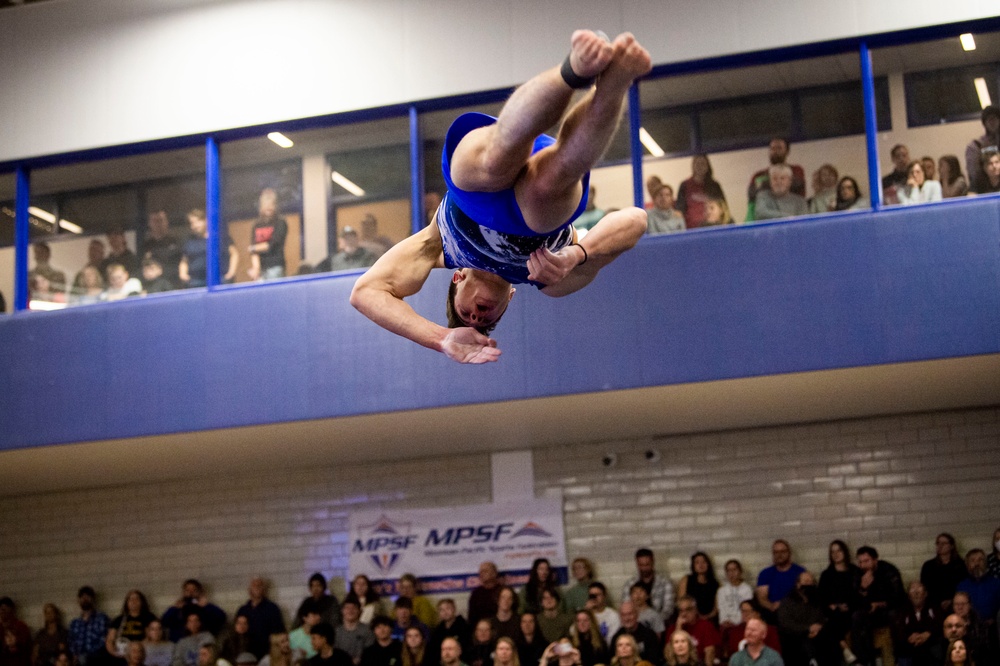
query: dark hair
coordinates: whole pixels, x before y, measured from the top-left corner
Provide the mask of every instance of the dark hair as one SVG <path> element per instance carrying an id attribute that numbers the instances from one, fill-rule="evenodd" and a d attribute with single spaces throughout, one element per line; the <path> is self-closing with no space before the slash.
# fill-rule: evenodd
<path id="1" fill-rule="evenodd" d="M 137 589 L 132 589 L 127 592 L 124 599 L 121 614 L 123 619 L 129 617 L 128 600 L 130 596 L 134 593 L 138 595 L 140 600 L 141 606 L 139 614 L 140 617 L 149 616 L 151 613 L 148 601 L 144 594 Z"/>
<path id="2" fill-rule="evenodd" d="M 527 583 L 524 588 L 528 606 L 532 606 L 540 600 L 541 592 L 545 589 L 555 587 L 554 580 L 555 576 L 550 561 L 546 558 L 536 558 L 532 564 Z M 543 563 L 549 567 L 549 576 L 547 580 L 543 582 L 539 579 L 538 570 Z"/>
<path id="3" fill-rule="evenodd" d="M 340 605 L 343 606 L 349 604 L 356 606 L 360 609 L 360 605 L 359 601 L 356 596 L 354 597 L 345 597 L 344 601 Z"/>
<path id="4" fill-rule="evenodd" d="M 448 324 L 448 328 L 456 328 L 469 327 L 469 324 L 465 322 L 459 317 L 455 308 L 454 300 L 457 290 L 457 284 L 453 279 L 449 285 L 446 302 L 446 313 Z M 502 312 L 499 318 L 487 326 L 482 325 L 472 326 L 475 330 L 484 335 L 489 335 L 495 328 L 503 314 Z"/>
<path id="5" fill-rule="evenodd" d="M 691 568 L 691 575 L 697 576 L 694 567 L 696 558 L 702 557 L 706 560 L 708 567 L 707 566 L 706 578 L 708 583 L 717 589 L 719 585 L 714 569 L 714 565 L 709 555 L 702 551 L 697 551 L 692 555 L 690 560 Z"/>
<path id="6" fill-rule="evenodd" d="M 862 194 L 861 190 L 856 180 L 850 176 L 843 176 L 838 182 L 836 190 L 836 210 L 844 210 L 848 208 L 861 198 Z M 841 197 L 841 187 L 844 182 L 849 182 L 853 185 L 856 195 L 855 200 L 847 201 Z"/>
<path id="7" fill-rule="evenodd" d="M 327 586 L 327 580 L 322 573 L 316 572 L 309 578 L 308 582 L 310 586 L 313 582 L 319 581 L 322 585 L 325 590 Z"/>
<path id="8" fill-rule="evenodd" d="M 398 597 L 395 603 L 395 608 L 404 608 L 412 611 L 413 607 L 413 602 L 409 597 Z"/>
<path id="9" fill-rule="evenodd" d="M 497 600 L 499 604 L 499 598 L 506 589 L 511 593 L 512 602 L 511 611 L 515 617 L 519 615 L 518 611 L 519 601 L 518 594 L 510 587 L 503 584 L 497 594 Z"/>
<path id="10" fill-rule="evenodd" d="M 867 555 L 874 559 L 878 559 L 878 553 L 876 549 L 871 546 L 865 545 L 857 549 L 856 556 L 859 557 L 863 555 Z"/>
<path id="11" fill-rule="evenodd" d="M 966 559 L 974 554 L 983 554 L 985 557 L 985 552 L 983 549 L 979 548 L 973 548 L 966 553 L 965 557 Z"/>
<path id="12" fill-rule="evenodd" d="M 607 591 L 606 586 L 602 583 L 598 581 L 594 581 L 589 584 L 587 589 L 595 588 L 599 589 L 602 593 L 606 595 Z"/>
<path id="13" fill-rule="evenodd" d="M 954 551 L 957 553 L 956 539 L 952 534 L 945 532 L 938 534 L 935 540 L 939 539 L 943 537 L 948 541 Z"/>
<path id="14" fill-rule="evenodd" d="M 351 599 L 358 604 L 359 607 L 362 607 L 360 600 L 353 588 L 353 581 L 361 577 L 367 583 L 368 591 L 366 598 L 367 602 L 378 602 L 381 596 L 374 589 L 368 576 L 361 574 L 354 577 L 349 587 L 349 591 L 345 597 L 345 599 Z"/>
<path id="15" fill-rule="evenodd" d="M 16 608 L 13 600 L 9 596 L 5 596 L 0 599 L 0 607 L 5 606 L 9 607 L 12 611 Z"/>
<path id="16" fill-rule="evenodd" d="M 637 559 L 641 557 L 647 557 L 654 558 L 653 552 L 648 548 L 639 548 L 635 553 L 634 558 Z"/>
<path id="17" fill-rule="evenodd" d="M 729 564 L 735 564 L 741 573 L 745 573 L 742 565 L 740 561 L 736 559 L 728 559 L 724 565 L 724 569 L 728 568 Z"/>
<path id="18" fill-rule="evenodd" d="M 78 598 L 85 595 L 85 594 L 93 598 L 96 598 L 96 593 L 93 587 L 85 585 L 78 589 Z"/>
<path id="19" fill-rule="evenodd" d="M 995 117 L 1000 118 L 1000 107 L 994 104 L 987 106 L 983 108 L 981 115 L 981 122 L 985 127 L 987 120 L 991 117 Z"/>
<path id="20" fill-rule="evenodd" d="M 903 144 L 897 144 L 892 147 L 890 153 L 890 157 L 894 158 L 900 149 L 909 149 Z"/>
<path id="21" fill-rule="evenodd" d="M 181 587 L 184 587 L 188 585 L 192 585 L 196 587 L 200 592 L 204 592 L 204 588 L 198 579 L 190 578 L 185 580 Z"/>
<path id="22" fill-rule="evenodd" d="M 938 161 L 947 163 L 949 167 L 949 178 L 946 184 L 951 185 L 959 178 L 963 176 L 959 160 L 956 155 L 949 154 L 941 157 Z"/>
<path id="23" fill-rule="evenodd" d="M 319 635 L 324 637 L 329 645 L 333 647 L 336 636 L 336 631 L 333 625 L 327 622 L 320 622 L 312 627 L 310 631 L 310 635 Z"/>
<path id="24" fill-rule="evenodd" d="M 322 615 L 322 608 L 319 602 L 310 597 L 303 602 L 299 613 L 299 617 L 302 618 L 311 613 Z M 356 604 L 356 601 L 350 602 Z M 347 603 L 346 598 L 344 603 Z"/>
<path id="25" fill-rule="evenodd" d="M 390 628 L 394 626 L 394 622 L 388 617 L 384 615 L 379 615 L 374 617 L 370 625 L 373 631 L 375 627 L 382 625 L 390 627 Z"/>
<path id="26" fill-rule="evenodd" d="M 546 586 L 540 593 L 538 598 L 540 599 L 542 594 L 549 593 L 557 602 L 561 602 L 562 598 L 560 593 L 557 587 L 553 586 Z"/>

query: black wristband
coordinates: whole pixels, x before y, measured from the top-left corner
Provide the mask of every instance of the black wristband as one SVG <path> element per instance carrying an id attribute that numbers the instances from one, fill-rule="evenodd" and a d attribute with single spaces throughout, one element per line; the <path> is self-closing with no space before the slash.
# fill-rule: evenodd
<path id="1" fill-rule="evenodd" d="M 578 75 L 573 71 L 571 64 L 571 56 L 567 55 L 561 67 L 560 73 L 564 81 L 573 89 L 583 89 L 591 87 L 594 83 L 597 77 L 591 77 L 585 78 Z"/>
<path id="2" fill-rule="evenodd" d="M 584 259 L 576 265 L 580 266 L 584 264 L 589 260 L 589 256 L 585 248 L 579 243 L 573 243 L 573 245 L 577 246 L 583 251 L 584 255 Z"/>

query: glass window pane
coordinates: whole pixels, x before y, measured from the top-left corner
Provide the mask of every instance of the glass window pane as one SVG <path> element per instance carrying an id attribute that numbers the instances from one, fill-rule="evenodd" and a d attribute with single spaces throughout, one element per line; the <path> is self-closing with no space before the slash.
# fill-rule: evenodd
<path id="1" fill-rule="evenodd" d="M 1000 32 L 971 34 L 975 49 L 966 51 L 959 34 L 940 39 L 873 50 L 872 59 L 876 74 L 887 78 L 891 103 L 891 128 L 880 137 L 883 201 L 889 205 L 909 205 L 966 196 L 970 192 L 987 192 L 1000 187 L 1000 183 L 990 183 L 981 161 L 994 146 L 1000 145 L 1000 132 L 989 133 L 983 123 L 982 109 L 1000 100 Z M 914 162 L 920 162 L 919 168 L 912 167 Z"/>
<path id="2" fill-rule="evenodd" d="M 825 212 L 836 207 L 837 182 L 844 176 L 852 177 L 862 191 L 867 178 L 860 71 L 857 53 L 651 79 L 641 83 L 642 124 L 655 145 L 645 145 L 644 176 L 652 232 L 662 233 L 718 224 L 719 218 L 737 223 Z M 771 142 L 778 136 L 787 140 L 775 142 L 775 158 L 792 166 L 791 196 L 774 197 L 767 170 L 771 162 Z M 662 185 L 669 186 L 654 203 L 654 193 Z M 764 203 L 763 213 L 757 214 L 757 198 Z M 856 200 L 858 206 L 867 206 L 867 197 Z M 711 168 L 711 178 L 705 178 L 706 168 Z"/>
<path id="3" fill-rule="evenodd" d="M 12 312 L 14 300 L 14 206 L 15 180 L 13 174 L 0 174 L 0 314 Z"/>
<path id="4" fill-rule="evenodd" d="M 34 307 L 48 309 L 168 291 L 189 286 L 180 278 L 181 264 L 189 231 L 185 213 L 194 208 L 204 208 L 204 150 L 200 147 L 39 169 L 32 172 L 30 220 L 29 286 Z"/>

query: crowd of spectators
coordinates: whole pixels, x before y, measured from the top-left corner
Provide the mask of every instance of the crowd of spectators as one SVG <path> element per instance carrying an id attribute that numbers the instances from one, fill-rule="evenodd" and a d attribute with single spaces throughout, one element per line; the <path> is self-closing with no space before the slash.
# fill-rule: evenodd
<path id="1" fill-rule="evenodd" d="M 997 617 L 1000 612 L 1000 528 L 989 551 L 974 547 L 962 558 L 951 534 L 940 533 L 918 579 L 905 582 L 898 568 L 866 544 L 853 553 L 842 539 L 830 543 L 827 562 L 819 577 L 795 561 L 788 541 L 779 538 L 772 544 L 772 565 L 760 571 L 753 586 L 738 559 L 727 560 L 720 581 L 708 552 L 692 554 L 689 571 L 676 580 L 657 569 L 653 551 L 642 547 L 635 554 L 635 572 L 614 597 L 598 578 L 593 564 L 583 557 L 572 560 L 569 585 L 561 585 L 548 559 L 535 559 L 524 587 L 514 590 L 493 562 L 483 562 L 463 615 L 452 597 L 433 602 L 421 594 L 417 577 L 406 573 L 395 583 L 396 599 L 382 598 L 366 575 L 356 575 L 342 601 L 328 591 L 327 578 L 318 572 L 308 580 L 308 592 L 287 629 L 281 609 L 267 597 L 267 583 L 259 577 L 250 581 L 247 601 L 231 616 L 210 601 L 200 581 L 188 579 L 175 603 L 158 618 L 141 590 L 130 590 L 113 620 L 97 608 L 95 589 L 85 585 L 78 590 L 79 615 L 66 626 L 60 608 L 46 603 L 41 626 L 34 634 L 18 616 L 12 598 L 0 597 L 0 666 L 398 666 L 595 666 L 759 665 L 820 666 L 895 664 L 900 666 L 989 665 L 1000 663 Z"/>

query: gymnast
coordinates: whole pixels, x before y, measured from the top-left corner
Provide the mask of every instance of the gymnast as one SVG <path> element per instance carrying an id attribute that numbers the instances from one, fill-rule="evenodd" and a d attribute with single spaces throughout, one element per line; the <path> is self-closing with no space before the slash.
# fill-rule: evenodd
<path id="1" fill-rule="evenodd" d="M 394 246 L 356 281 L 350 303 L 379 326 L 464 364 L 497 361 L 501 352 L 490 335 L 516 291 L 512 284 L 529 283 L 553 298 L 570 294 L 588 285 L 602 268 L 633 246 L 646 230 L 646 212 L 636 207 L 610 213 L 578 239 L 571 223 L 586 209 L 590 170 L 604 154 L 620 121 L 624 99 L 633 81 L 651 70 L 651 55 L 627 32 L 612 41 L 594 31 L 578 30 L 571 37 L 571 51 L 562 65 L 543 72 L 516 89 L 496 118 L 474 112 L 458 116 L 446 134 L 442 165 L 448 189 L 436 213 L 434 223 Z M 454 268 L 446 304 L 449 327 L 445 328 L 417 314 L 403 299 L 420 291 L 433 268 Z M 561 120 L 576 89 L 590 89 L 568 112 L 555 139 L 541 133 Z"/>

